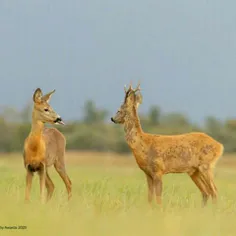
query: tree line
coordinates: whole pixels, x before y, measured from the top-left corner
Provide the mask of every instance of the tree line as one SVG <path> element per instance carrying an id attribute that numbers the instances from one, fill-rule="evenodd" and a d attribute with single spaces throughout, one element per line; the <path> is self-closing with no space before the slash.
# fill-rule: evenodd
<path id="1" fill-rule="evenodd" d="M 97 108 L 94 101 L 89 100 L 85 104 L 83 112 L 83 118 L 69 122 L 66 126 L 57 126 L 58 129 L 63 132 L 67 140 L 67 150 L 80 150 L 103 151 L 109 151 L 121 153 L 129 152 L 130 151 L 124 137 L 124 132 L 122 126 L 118 125 L 115 125 L 108 121 L 109 112 L 104 109 Z M 144 131 L 155 134 L 179 134 L 187 132 L 198 131 L 205 132 L 220 142 L 224 144 L 225 148 L 225 152 L 231 153 L 236 151 L 236 120 L 229 120 L 221 121 L 214 117 L 206 117 L 203 125 L 194 124 L 183 114 L 178 112 L 172 113 L 164 113 L 159 106 L 151 106 L 146 114 L 140 114 L 140 120 Z M 23 142 L 30 131 L 31 127 L 31 113 L 32 109 L 30 105 L 19 112 L 11 108 L 5 108 L 0 111 L 0 152 L 14 152 L 23 150 Z"/>

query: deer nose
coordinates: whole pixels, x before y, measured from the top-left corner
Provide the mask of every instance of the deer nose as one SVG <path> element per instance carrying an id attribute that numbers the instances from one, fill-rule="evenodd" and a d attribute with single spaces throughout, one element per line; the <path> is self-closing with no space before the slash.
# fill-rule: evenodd
<path id="1" fill-rule="evenodd" d="M 61 117 L 57 117 L 55 121 L 53 122 L 56 123 L 64 125 L 65 124 L 62 119 Z"/>
<path id="2" fill-rule="evenodd" d="M 111 121 L 115 123 L 114 119 L 112 118 L 114 117 L 111 117 Z"/>
<path id="3" fill-rule="evenodd" d="M 57 117 L 55 121 L 53 122 L 58 122 L 62 120 L 61 117 Z"/>

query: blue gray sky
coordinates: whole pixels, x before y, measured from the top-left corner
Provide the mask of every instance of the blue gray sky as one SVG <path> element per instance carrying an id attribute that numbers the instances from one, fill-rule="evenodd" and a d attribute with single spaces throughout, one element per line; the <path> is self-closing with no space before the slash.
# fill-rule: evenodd
<path id="1" fill-rule="evenodd" d="M 136 83 L 140 78 L 144 102 L 140 108 L 143 113 L 152 105 L 159 105 L 164 112 L 182 111 L 193 121 L 200 122 L 205 116 L 212 115 L 220 119 L 224 119 L 228 117 L 236 117 L 235 99 L 236 77 L 236 26 L 235 1 L 205 0 L 194 1 L 184 0 L 179 1 L 173 0 L 121 0 L 117 1 L 103 0 L 96 1 L 78 0 L 63 1 L 59 0 L 0 0 L 0 106 L 5 105 L 21 109 L 31 100 L 34 89 L 38 87 L 47 92 L 55 88 L 56 92 L 51 101 L 56 111 L 66 119 L 81 117 L 84 101 L 91 98 L 96 101 L 98 107 L 106 108 L 112 113 L 116 111 L 123 99 L 123 86 L 131 80 Z"/>

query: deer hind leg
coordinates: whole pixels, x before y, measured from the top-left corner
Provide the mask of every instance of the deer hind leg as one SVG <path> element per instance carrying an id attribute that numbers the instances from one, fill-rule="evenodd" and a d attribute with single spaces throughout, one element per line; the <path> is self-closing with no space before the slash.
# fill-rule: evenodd
<path id="1" fill-rule="evenodd" d="M 148 202 L 151 203 L 153 199 L 154 191 L 154 185 L 153 178 L 150 176 L 146 174 L 147 181 L 148 187 Z"/>
<path id="2" fill-rule="evenodd" d="M 214 179 L 212 169 L 209 169 L 207 173 L 209 177 L 211 189 L 212 189 L 212 199 L 213 203 L 216 203 L 217 202 L 217 198 L 218 192 L 217 188 L 214 182 Z"/>
<path id="3" fill-rule="evenodd" d="M 57 171 L 64 182 L 68 193 L 68 199 L 69 201 L 72 196 L 72 193 L 71 188 L 72 190 L 72 185 L 71 181 L 68 176 L 66 172 L 65 165 L 63 163 L 57 162 L 54 165 L 54 166 L 56 170 Z"/>
<path id="4" fill-rule="evenodd" d="M 32 184 L 33 173 L 27 169 L 26 182 L 25 197 L 25 202 L 29 202 L 30 200 L 30 195 Z"/>
<path id="5" fill-rule="evenodd" d="M 47 200 L 48 202 L 51 198 L 53 194 L 55 187 L 46 169 L 46 182 L 45 182 L 47 190 Z"/>
<path id="6" fill-rule="evenodd" d="M 156 200 L 157 204 L 161 205 L 162 203 L 162 198 L 161 200 L 162 196 L 161 197 L 162 193 L 162 179 L 160 175 L 156 175 L 153 180 L 154 184 L 155 193 L 156 195 Z"/>
<path id="7" fill-rule="evenodd" d="M 38 172 L 40 181 L 40 197 L 41 203 L 45 203 L 45 191 L 46 175 L 46 169 L 44 164 L 41 164 L 40 168 Z"/>
<path id="8" fill-rule="evenodd" d="M 202 195 L 202 206 L 205 206 L 206 205 L 209 198 L 210 194 L 207 187 L 203 179 L 202 178 L 201 174 L 198 170 L 196 171 L 191 175 L 190 176 L 193 181 L 199 189 L 201 191 Z"/>
<path id="9" fill-rule="evenodd" d="M 218 195 L 218 190 L 214 182 L 214 179 L 212 171 L 210 173 L 211 179 L 211 183 L 212 187 L 214 190 L 214 195 L 212 199 L 214 204 L 215 203 L 216 203 Z"/>
<path id="10" fill-rule="evenodd" d="M 203 181 L 204 181 L 208 188 L 211 196 L 212 198 L 213 203 L 216 203 L 217 201 L 217 190 L 216 186 L 214 182 L 213 176 L 212 169 L 206 166 L 204 166 L 200 168 L 201 173 Z"/>

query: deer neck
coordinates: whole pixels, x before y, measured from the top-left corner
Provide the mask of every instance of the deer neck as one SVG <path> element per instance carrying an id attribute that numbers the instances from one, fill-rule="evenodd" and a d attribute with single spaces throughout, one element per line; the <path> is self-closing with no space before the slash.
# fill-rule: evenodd
<path id="1" fill-rule="evenodd" d="M 44 123 L 42 121 L 36 120 L 33 118 L 32 120 L 31 131 L 31 135 L 36 136 L 42 136 L 44 127 Z"/>
<path id="2" fill-rule="evenodd" d="M 124 125 L 125 137 L 126 140 L 129 146 L 133 149 L 138 145 L 139 145 L 142 132 L 142 130 L 139 118 L 137 112 L 137 111 L 134 107 L 132 111 L 126 116 Z"/>
<path id="3" fill-rule="evenodd" d="M 44 123 L 36 118 L 33 112 L 32 118 L 31 133 L 30 131 L 29 138 L 29 143 L 33 150 L 34 149 L 37 147 L 41 146 L 42 143 L 44 143 L 43 138 Z"/>

